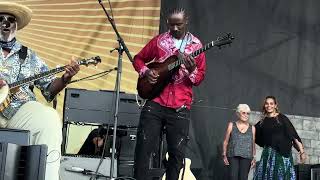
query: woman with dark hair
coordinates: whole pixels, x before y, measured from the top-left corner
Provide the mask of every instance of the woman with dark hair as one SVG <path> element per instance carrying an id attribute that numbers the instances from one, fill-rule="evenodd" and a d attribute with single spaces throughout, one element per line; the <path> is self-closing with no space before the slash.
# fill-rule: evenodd
<path id="1" fill-rule="evenodd" d="M 300 159 L 301 163 L 304 163 L 306 159 L 306 155 L 303 146 L 302 142 L 296 131 L 294 127 L 290 121 L 284 114 L 280 113 L 277 100 L 274 96 L 267 96 L 264 101 L 262 109 L 262 119 L 255 125 L 256 129 L 256 142 L 259 146 L 263 147 L 263 150 L 260 161 L 257 166 L 254 176 L 254 180 L 295 180 L 296 178 L 294 168 L 292 153 L 292 145 L 300 154 Z"/>

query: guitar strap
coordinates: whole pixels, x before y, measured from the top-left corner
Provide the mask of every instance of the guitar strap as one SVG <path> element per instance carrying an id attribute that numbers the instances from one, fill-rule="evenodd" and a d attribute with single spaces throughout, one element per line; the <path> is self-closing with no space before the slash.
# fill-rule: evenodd
<path id="1" fill-rule="evenodd" d="M 178 48 L 180 53 L 184 53 L 185 49 L 186 45 L 187 46 L 189 39 L 189 33 L 186 33 L 183 38 L 183 39 L 179 41 L 180 40 L 177 40 L 178 44 L 176 44 L 176 48 Z"/>
<path id="2" fill-rule="evenodd" d="M 21 64 L 24 62 L 27 56 L 27 52 L 28 48 L 27 47 L 22 45 L 22 46 L 18 53 L 19 55 L 19 59 Z"/>
<path id="3" fill-rule="evenodd" d="M 20 64 L 19 73 L 17 77 L 17 80 L 21 72 L 22 63 L 23 64 L 27 56 L 28 48 L 26 46 L 22 45 L 21 48 L 18 53 L 19 57 Z M 34 87 L 35 86 L 31 85 L 29 87 L 32 92 L 33 92 Z"/>

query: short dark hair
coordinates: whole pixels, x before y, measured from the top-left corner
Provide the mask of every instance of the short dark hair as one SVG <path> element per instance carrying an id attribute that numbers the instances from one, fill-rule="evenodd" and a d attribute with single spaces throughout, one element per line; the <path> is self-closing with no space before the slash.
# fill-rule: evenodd
<path id="1" fill-rule="evenodd" d="M 168 11 L 167 19 L 173 15 L 176 14 L 182 14 L 185 19 L 188 19 L 188 16 L 185 9 L 183 8 L 174 8 Z"/>

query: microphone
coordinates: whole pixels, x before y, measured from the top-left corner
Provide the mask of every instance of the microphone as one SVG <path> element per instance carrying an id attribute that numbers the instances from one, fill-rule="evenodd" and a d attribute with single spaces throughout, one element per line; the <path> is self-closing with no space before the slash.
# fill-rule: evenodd
<path id="1" fill-rule="evenodd" d="M 66 167 L 65 170 L 73 172 L 81 173 L 86 174 L 90 174 L 94 172 L 90 170 L 89 170 L 79 167 L 72 166 L 70 167 Z"/>
<path id="2" fill-rule="evenodd" d="M 65 167 L 65 170 L 68 171 L 77 173 L 81 173 L 85 175 L 96 175 L 98 177 L 108 177 L 110 176 L 106 176 L 98 172 L 97 174 L 93 171 L 92 170 L 88 170 L 80 167 L 70 166 L 72 167 Z"/>

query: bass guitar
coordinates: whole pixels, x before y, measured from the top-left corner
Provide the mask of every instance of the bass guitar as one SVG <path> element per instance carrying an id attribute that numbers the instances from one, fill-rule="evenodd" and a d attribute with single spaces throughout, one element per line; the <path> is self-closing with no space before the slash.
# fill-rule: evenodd
<path id="1" fill-rule="evenodd" d="M 176 72 L 179 69 L 180 65 L 184 63 L 184 60 L 181 55 L 177 54 L 179 55 L 173 55 L 168 58 L 163 62 L 159 63 L 160 62 L 154 62 L 147 65 L 148 68 L 154 70 L 158 73 L 159 76 L 156 83 L 154 84 L 149 83 L 149 82 L 146 76 L 141 77 L 138 79 L 137 86 L 137 90 L 140 97 L 144 99 L 149 99 L 149 100 L 153 99 L 159 95 L 162 91 L 170 82 L 172 78 L 172 77 Z M 223 46 L 231 44 L 234 38 L 229 32 L 228 34 L 222 37 L 218 37 L 217 40 L 211 42 L 207 44 L 203 47 L 197 50 L 190 54 L 190 56 L 195 57 L 205 51 L 213 47 L 217 47 L 220 48 Z"/>
<path id="2" fill-rule="evenodd" d="M 10 84 L 8 84 L 0 88 L 0 111 L 3 111 L 10 103 L 11 97 L 17 92 L 18 92 L 19 87 L 26 84 L 29 84 L 37 80 L 41 79 L 45 77 L 51 76 L 53 75 L 64 71 L 66 66 L 62 66 L 39 74 L 20 80 Z M 92 65 L 96 65 L 99 63 L 101 63 L 101 58 L 98 56 L 94 57 L 91 57 L 93 58 L 79 60 L 77 63 L 80 65 L 86 65 L 84 66 Z"/>

